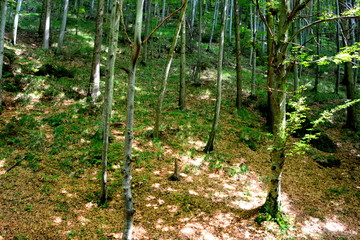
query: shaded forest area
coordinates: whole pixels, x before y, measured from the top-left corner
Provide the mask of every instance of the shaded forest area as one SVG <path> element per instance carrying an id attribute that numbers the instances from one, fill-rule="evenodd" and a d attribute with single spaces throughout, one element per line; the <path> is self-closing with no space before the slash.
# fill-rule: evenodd
<path id="1" fill-rule="evenodd" d="M 255 239 L 359 239 L 360 189 L 360 122 L 357 116 L 358 108 L 359 94 L 358 66 L 359 62 L 360 8 L 358 1 L 294 1 L 182 0 L 129 0 L 23 1 L 3 0 L 0 29 L 0 104 L 0 239 Z"/>

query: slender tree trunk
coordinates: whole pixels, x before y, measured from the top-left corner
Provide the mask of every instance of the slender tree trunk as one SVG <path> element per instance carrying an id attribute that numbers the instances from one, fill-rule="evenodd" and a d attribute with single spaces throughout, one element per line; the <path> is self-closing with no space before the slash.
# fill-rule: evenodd
<path id="1" fill-rule="evenodd" d="M 14 17 L 13 32 L 13 44 L 16 45 L 17 37 L 17 33 L 19 18 L 22 2 L 24 0 L 18 0 L 17 2 L 15 18 Z"/>
<path id="2" fill-rule="evenodd" d="M 181 30 L 181 50 L 180 69 L 180 79 L 179 98 L 179 106 L 181 110 L 185 110 L 186 108 L 186 24 L 185 17 L 184 15 L 184 20 L 182 21 Z"/>
<path id="3" fill-rule="evenodd" d="M 179 20 L 174 36 L 172 44 L 168 55 L 166 67 L 165 68 L 163 80 L 161 88 L 158 99 L 158 104 L 156 110 L 155 122 L 154 127 L 154 138 L 159 138 L 160 121 L 160 117 L 162 109 L 163 101 L 165 96 L 170 68 L 172 63 L 174 52 L 177 42 L 181 27 L 184 20 L 184 18 L 186 10 L 187 0 L 183 0 L 183 4 L 184 6 L 180 13 Z"/>
<path id="4" fill-rule="evenodd" d="M 201 51 L 202 33 L 202 10 L 203 0 L 199 0 L 198 5 L 199 3 L 199 13 L 198 32 L 198 43 L 197 48 L 198 46 L 197 53 L 197 63 L 196 70 L 194 76 L 194 82 L 195 86 L 200 86 L 201 84 L 200 76 L 201 74 L 201 62 L 202 56 Z"/>
<path id="5" fill-rule="evenodd" d="M 335 89 L 334 90 L 335 94 L 339 94 L 339 88 L 341 79 L 340 66 L 341 65 L 337 64 L 336 75 L 335 85 Z M 336 44 L 337 52 L 340 52 L 340 45 L 341 47 L 340 38 L 340 21 L 336 21 Z M 340 15 L 340 13 L 339 0 L 336 0 L 336 15 Z"/>
<path id="6" fill-rule="evenodd" d="M 51 6 L 51 2 L 50 0 L 46 0 L 45 15 L 45 21 L 43 37 L 43 47 L 44 49 L 48 49 L 49 48 L 50 34 L 50 30 Z"/>
<path id="7" fill-rule="evenodd" d="M 42 37 L 43 37 L 45 27 L 46 13 L 46 4 L 47 0 L 42 0 L 42 9 L 41 13 L 39 26 L 38 31 L 39 36 Z"/>
<path id="8" fill-rule="evenodd" d="M 240 27 L 239 29 L 240 21 L 240 16 L 239 9 L 238 0 L 233 0 L 235 21 L 234 22 L 235 28 L 235 32 L 236 52 L 236 84 L 237 88 L 236 99 L 236 106 L 237 110 L 241 110 L 242 98 L 242 89 L 241 62 L 240 63 L 241 58 L 240 37 Z"/>
<path id="9" fill-rule="evenodd" d="M 216 24 L 216 20 L 218 16 L 219 2 L 219 0 L 216 0 L 215 8 L 212 22 L 212 27 L 211 31 L 210 38 L 208 46 L 208 50 L 212 49 L 211 48 L 212 43 L 213 35 L 215 28 Z"/>
<path id="10" fill-rule="evenodd" d="M 145 5 L 146 3 L 146 19 L 144 32 L 144 36 L 147 36 L 149 33 L 149 29 L 151 22 L 151 0 L 146 0 Z M 148 53 L 148 47 L 149 43 L 147 41 L 143 46 L 142 57 L 142 61 L 145 65 L 147 63 Z"/>
<path id="11" fill-rule="evenodd" d="M 161 20 L 163 21 L 165 18 L 166 13 L 165 15 L 166 9 L 166 0 L 163 0 L 162 12 L 162 16 Z"/>
<path id="12" fill-rule="evenodd" d="M 103 108 L 103 140 L 102 163 L 102 183 L 101 188 L 102 192 L 100 200 L 100 203 L 103 204 L 107 201 L 108 196 L 107 185 L 107 165 L 109 140 L 110 128 L 110 122 L 112 107 L 113 98 L 114 74 L 114 69 L 115 63 L 118 38 L 119 29 L 120 15 L 120 0 L 113 0 L 113 6 L 111 14 L 109 37 L 109 44 L 107 61 L 106 76 L 105 96 Z"/>
<path id="13" fill-rule="evenodd" d="M 1 14 L 0 33 L 0 116 L 2 113 L 2 109 L 3 89 L 2 84 L 3 80 L 2 75 L 3 68 L 4 50 L 4 42 L 5 32 L 6 18 L 7 6 L 8 2 L 7 0 L 3 0 L 1 6 Z"/>
<path id="14" fill-rule="evenodd" d="M 223 60 L 224 48 L 225 28 L 226 16 L 228 5 L 228 1 L 224 0 L 223 11 L 223 13 L 220 32 L 220 39 L 219 52 L 218 63 L 217 84 L 217 95 L 215 108 L 215 112 L 213 121 L 212 130 L 209 136 L 209 138 L 204 150 L 204 152 L 208 153 L 212 151 L 214 148 L 214 144 L 215 136 L 218 126 L 220 115 L 221 106 L 222 94 L 222 74 Z"/>
<path id="15" fill-rule="evenodd" d="M 134 100 L 135 90 L 136 70 L 138 59 L 141 53 L 141 35 L 143 16 L 143 6 L 144 0 L 138 0 L 136 10 L 136 19 L 135 26 L 134 41 L 132 49 L 129 78 L 128 86 L 127 99 L 126 129 L 125 134 L 125 147 L 124 151 L 125 153 L 123 171 L 123 191 L 125 207 L 124 225 L 123 240 L 130 240 L 132 237 L 133 225 L 135 209 L 134 208 L 134 203 L 131 190 L 131 181 L 132 177 L 131 168 L 132 162 L 133 160 L 131 155 L 132 153 L 133 134 L 134 120 Z"/>
<path id="16" fill-rule="evenodd" d="M 255 10 L 251 21 L 252 30 L 252 34 L 251 57 L 251 73 L 252 71 L 251 80 L 251 95 L 254 96 L 255 96 L 256 83 L 256 74 L 257 56 L 256 47 L 257 29 L 257 20 Z"/>
<path id="17" fill-rule="evenodd" d="M 58 45 L 56 53 L 59 54 L 61 53 L 62 49 L 63 41 L 65 34 L 67 18 L 68 8 L 69 4 L 69 0 L 64 0 L 64 9 L 62 23 L 59 38 Z"/>
<path id="18" fill-rule="evenodd" d="M 92 101 L 91 102 L 91 103 L 95 103 L 96 102 L 98 97 L 101 93 L 100 88 L 100 71 L 101 55 L 102 37 L 103 29 L 104 7 L 104 0 L 98 0 L 97 12 L 96 27 L 95 41 L 94 43 L 93 56 L 89 83 L 88 96 L 88 100 Z"/>

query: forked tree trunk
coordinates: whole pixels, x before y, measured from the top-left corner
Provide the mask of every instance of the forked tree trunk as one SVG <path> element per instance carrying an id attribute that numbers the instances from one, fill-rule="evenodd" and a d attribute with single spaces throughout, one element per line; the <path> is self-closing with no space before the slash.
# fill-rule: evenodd
<path id="1" fill-rule="evenodd" d="M 1 14 L 0 33 L 0 116 L 2 113 L 2 100 L 3 96 L 2 81 L 3 83 L 2 76 L 3 67 L 4 51 L 4 40 L 5 34 L 6 16 L 7 6 L 8 2 L 7 0 L 3 0 L 1 6 Z"/>
<path id="2" fill-rule="evenodd" d="M 221 106 L 222 94 L 222 76 L 223 58 L 224 48 L 225 28 L 226 16 L 228 4 L 228 0 L 224 0 L 222 20 L 221 23 L 219 47 L 218 63 L 217 84 L 217 96 L 216 100 L 215 111 L 212 128 L 209 138 L 203 152 L 207 153 L 211 152 L 214 148 L 214 143 L 215 137 L 219 122 Z"/>
<path id="3" fill-rule="evenodd" d="M 238 0 L 233 0 L 234 2 L 234 10 L 235 22 L 234 20 L 235 28 L 235 32 L 236 52 L 236 84 L 237 88 L 236 99 L 236 106 L 237 110 L 241 110 L 242 98 L 242 86 L 241 67 L 240 58 L 241 53 L 240 38 L 240 27 L 239 29 L 240 21 L 240 16 L 239 9 Z"/>
<path id="4" fill-rule="evenodd" d="M 100 203 L 103 204 L 107 201 L 108 196 L 107 185 L 108 148 L 109 144 L 110 124 L 111 113 L 112 109 L 114 81 L 114 69 L 115 63 L 118 38 L 119 29 L 120 15 L 120 0 L 113 0 L 113 6 L 111 14 L 109 37 L 109 44 L 107 61 L 106 76 L 105 96 L 103 108 L 103 140 L 102 163 L 102 175 L 101 194 Z"/>
<path id="5" fill-rule="evenodd" d="M 97 12 L 96 25 L 96 30 L 94 46 L 93 52 L 93 56 L 89 83 L 89 87 L 87 96 L 91 103 L 95 103 L 96 102 L 98 97 L 101 93 L 100 88 L 100 71 L 101 55 L 102 37 L 103 29 L 104 7 L 104 0 L 98 0 Z"/>
<path id="6" fill-rule="evenodd" d="M 16 45 L 17 39 L 17 34 L 19 18 L 22 2 L 24 0 L 18 0 L 17 3 L 15 16 L 14 20 L 13 29 L 13 44 Z"/>
<path id="7" fill-rule="evenodd" d="M 154 138 L 159 138 L 160 122 L 160 117 L 162 109 L 163 101 L 165 96 L 170 68 L 172 63 L 174 52 L 177 42 L 181 27 L 184 20 L 184 18 L 186 10 L 187 0 L 183 0 L 183 7 L 180 14 L 178 24 L 174 34 L 174 36 L 172 44 L 168 54 L 167 63 L 165 67 L 164 75 L 160 91 L 158 98 L 158 104 L 156 110 L 155 122 L 154 127 Z"/>
<path id="8" fill-rule="evenodd" d="M 136 17 L 134 39 L 132 50 L 129 76 L 127 96 L 126 124 L 125 136 L 125 140 L 123 173 L 123 193 L 125 206 L 124 210 L 124 230 L 122 240 L 130 240 L 132 237 L 133 225 L 135 209 L 134 208 L 134 203 L 131 190 L 131 182 L 132 176 L 131 169 L 133 160 L 131 155 L 132 155 L 133 132 L 134 124 L 134 99 L 135 91 L 136 69 L 139 57 L 141 53 L 141 35 L 143 16 L 143 6 L 144 0 L 138 0 L 136 10 Z"/>
<path id="9" fill-rule="evenodd" d="M 62 23 L 60 32 L 59 36 L 58 45 L 56 53 L 59 54 L 61 53 L 63 42 L 65 34 L 67 18 L 68 8 L 69 4 L 69 0 L 65 0 L 64 3 L 64 9 Z"/>

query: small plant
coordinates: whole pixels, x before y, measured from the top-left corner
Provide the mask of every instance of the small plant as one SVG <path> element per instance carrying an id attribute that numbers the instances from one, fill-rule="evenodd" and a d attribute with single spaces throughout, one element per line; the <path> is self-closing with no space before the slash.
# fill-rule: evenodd
<path id="1" fill-rule="evenodd" d="M 33 207 L 29 204 L 30 205 L 26 205 L 24 208 L 25 211 L 28 212 L 32 212 L 33 211 Z"/>

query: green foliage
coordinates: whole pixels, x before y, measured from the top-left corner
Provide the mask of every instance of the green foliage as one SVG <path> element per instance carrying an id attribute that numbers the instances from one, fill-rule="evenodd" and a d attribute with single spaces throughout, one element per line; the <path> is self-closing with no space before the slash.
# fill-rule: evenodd
<path id="1" fill-rule="evenodd" d="M 248 146 L 251 150 L 256 151 L 258 148 L 258 146 L 265 138 L 262 132 L 261 133 L 258 129 L 247 127 L 246 127 L 242 129 L 239 134 L 240 140 L 248 145 Z"/>

